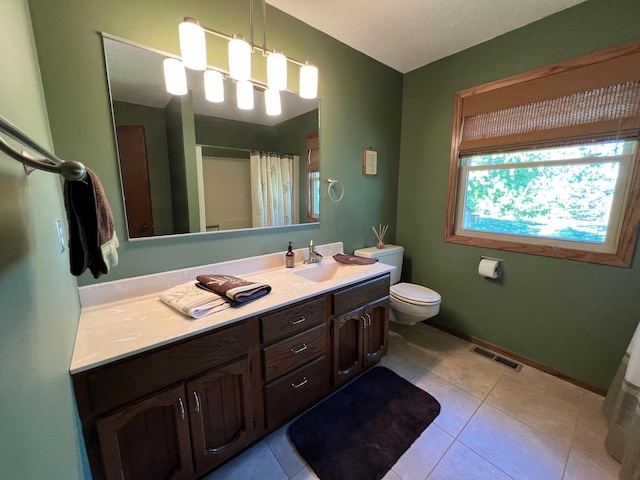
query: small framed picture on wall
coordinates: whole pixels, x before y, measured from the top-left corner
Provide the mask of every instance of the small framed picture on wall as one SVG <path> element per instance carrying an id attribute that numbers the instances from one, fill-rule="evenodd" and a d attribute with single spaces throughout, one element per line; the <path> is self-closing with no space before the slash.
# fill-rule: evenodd
<path id="1" fill-rule="evenodd" d="M 377 163 L 378 161 L 378 152 L 371 147 L 363 149 L 363 165 L 362 170 L 364 176 L 373 176 L 377 175 L 377 171 L 378 167 Z"/>

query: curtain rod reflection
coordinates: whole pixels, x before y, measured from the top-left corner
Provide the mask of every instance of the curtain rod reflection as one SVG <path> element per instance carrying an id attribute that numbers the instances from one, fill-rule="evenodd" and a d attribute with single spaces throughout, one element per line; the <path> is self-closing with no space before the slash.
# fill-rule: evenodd
<path id="1" fill-rule="evenodd" d="M 284 155 L 293 156 L 296 154 L 292 153 L 278 152 L 274 151 L 255 149 L 246 149 L 242 148 L 221 146 L 213 145 L 199 144 L 195 145 L 204 149 L 218 149 L 234 151 L 250 153 L 264 153 L 269 154 Z"/>

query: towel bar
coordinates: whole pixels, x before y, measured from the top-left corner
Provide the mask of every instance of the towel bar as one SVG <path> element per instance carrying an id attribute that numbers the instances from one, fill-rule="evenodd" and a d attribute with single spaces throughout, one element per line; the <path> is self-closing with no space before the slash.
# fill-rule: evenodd
<path id="1" fill-rule="evenodd" d="M 12 158 L 21 162 L 24 166 L 25 170 L 28 174 L 35 169 L 41 170 L 62 175 L 65 179 L 74 181 L 83 179 L 86 171 L 84 165 L 79 162 L 62 160 L 42 147 L 10 122 L 0 115 L 0 132 L 4 133 L 21 143 L 28 148 L 42 155 L 45 159 L 39 159 L 25 153 L 21 153 L 12 148 L 4 139 L 0 138 L 0 150 Z"/>

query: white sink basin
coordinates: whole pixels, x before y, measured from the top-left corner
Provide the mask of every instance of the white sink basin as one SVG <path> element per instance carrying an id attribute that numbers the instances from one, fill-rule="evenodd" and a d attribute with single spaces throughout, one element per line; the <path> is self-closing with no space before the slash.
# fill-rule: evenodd
<path id="1" fill-rule="evenodd" d="M 316 264 L 306 265 L 297 269 L 293 273 L 308 280 L 316 282 L 322 282 L 347 275 L 356 273 L 360 273 L 372 267 L 369 265 L 351 265 L 343 264 L 333 261 L 325 262 Z"/>

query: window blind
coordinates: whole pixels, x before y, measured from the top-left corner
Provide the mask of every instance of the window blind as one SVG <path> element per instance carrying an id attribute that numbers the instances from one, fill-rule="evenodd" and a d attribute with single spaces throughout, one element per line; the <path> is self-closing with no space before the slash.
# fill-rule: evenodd
<path id="1" fill-rule="evenodd" d="M 541 144 L 568 143 L 592 138 L 597 140 L 631 138 L 638 138 L 640 130 L 640 41 L 627 46 L 623 55 L 603 60 L 602 54 L 581 57 L 580 61 L 555 66 L 461 92 L 458 97 L 458 113 L 460 111 L 459 154 L 480 151 L 488 151 Z M 610 55 L 621 53 L 613 51 Z"/>

